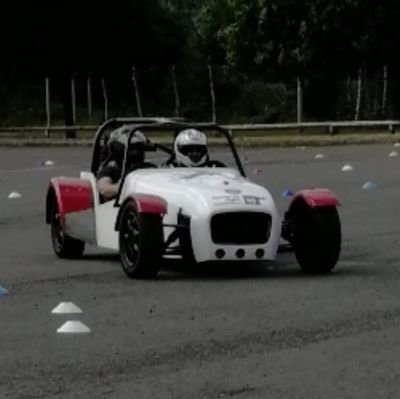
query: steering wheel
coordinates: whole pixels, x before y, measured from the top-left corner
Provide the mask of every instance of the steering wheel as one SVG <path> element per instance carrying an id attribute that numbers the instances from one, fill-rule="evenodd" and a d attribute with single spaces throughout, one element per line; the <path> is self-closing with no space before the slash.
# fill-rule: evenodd
<path id="1" fill-rule="evenodd" d="M 140 164 L 139 169 L 146 168 L 157 168 L 159 167 L 155 164 L 150 162 L 142 162 L 144 163 Z"/>
<path id="2" fill-rule="evenodd" d="M 209 167 L 227 167 L 227 165 L 220 161 L 216 160 L 211 160 L 207 162 L 206 166 Z"/>
<path id="3" fill-rule="evenodd" d="M 158 166 L 152 163 L 148 162 L 143 162 L 141 163 L 140 163 L 132 165 L 131 166 L 128 171 L 129 172 L 131 172 L 137 170 L 149 168 L 158 168 Z"/>

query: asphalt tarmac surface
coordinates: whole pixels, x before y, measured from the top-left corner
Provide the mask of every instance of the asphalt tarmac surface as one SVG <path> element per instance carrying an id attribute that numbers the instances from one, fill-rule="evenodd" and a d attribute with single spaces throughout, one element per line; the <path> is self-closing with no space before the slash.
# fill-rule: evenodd
<path id="1" fill-rule="evenodd" d="M 80 170 L 89 168 L 90 148 L 48 149 L 0 149 L 0 285 L 8 289 L 10 294 L 0 297 L 0 398 L 120 399 L 131 398 L 238 398 L 308 398 L 398 398 L 400 390 L 400 264 L 399 259 L 400 219 L 400 157 L 387 157 L 395 148 L 390 145 L 365 146 L 248 150 L 246 168 L 251 179 L 270 188 L 282 215 L 290 200 L 280 195 L 284 190 L 311 187 L 330 187 L 341 199 L 340 214 L 343 232 L 343 247 L 340 261 L 332 274 L 327 276 L 307 276 L 302 273 L 291 253 L 280 254 L 276 262 L 249 268 L 244 267 L 192 270 L 182 267 L 163 270 L 156 281 L 137 281 L 126 278 L 115 254 L 89 247 L 82 260 L 72 261 L 57 259 L 52 251 L 48 226 L 44 222 L 45 195 L 49 179 L 54 176 L 77 176 Z M 65 335 L 55 332 L 65 322 L 78 319 L 91 328 L 91 334 Z M 71 301 L 83 309 L 82 315 L 52 315 L 51 310 L 62 301 Z M 352 172 L 341 172 L 342 166 L 349 163 L 355 168 Z M 23 195 L 18 199 L 7 199 L 12 190 Z M 377 186 L 369 190 L 361 189 L 368 180 Z M 55 162 L 54 166 L 46 167 L 40 164 L 49 159 Z M 316 153 L 324 153 L 325 159 L 314 159 Z"/>

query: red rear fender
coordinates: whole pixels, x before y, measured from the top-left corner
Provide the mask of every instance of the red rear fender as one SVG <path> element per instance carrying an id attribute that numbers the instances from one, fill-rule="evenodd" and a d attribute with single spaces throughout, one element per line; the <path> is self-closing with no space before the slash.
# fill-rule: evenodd
<path id="1" fill-rule="evenodd" d="M 333 192 L 328 189 L 321 189 L 317 188 L 315 189 L 308 189 L 302 190 L 296 193 L 293 199 L 292 203 L 301 198 L 312 208 L 318 207 L 333 206 L 339 206 L 339 200 Z"/>
<path id="2" fill-rule="evenodd" d="M 50 219 L 52 203 L 55 199 L 57 202 L 59 211 L 62 220 L 64 220 L 65 215 L 69 213 L 82 211 L 90 209 L 94 206 L 92 187 L 90 181 L 77 178 L 58 177 L 51 179 L 47 192 L 46 205 L 46 222 L 50 224 Z"/>

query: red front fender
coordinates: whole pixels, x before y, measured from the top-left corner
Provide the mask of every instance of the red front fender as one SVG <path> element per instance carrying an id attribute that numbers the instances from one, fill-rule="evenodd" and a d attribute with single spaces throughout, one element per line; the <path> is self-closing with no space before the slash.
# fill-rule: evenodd
<path id="1" fill-rule="evenodd" d="M 121 211 L 126 203 L 130 201 L 134 202 L 137 210 L 139 213 L 148 214 L 154 214 L 158 215 L 163 216 L 167 213 L 167 202 L 162 198 L 154 195 L 146 194 L 136 193 L 129 196 L 124 202 L 121 206 L 120 210 L 117 217 L 115 228 L 118 232 L 119 228 Z"/>
<path id="2" fill-rule="evenodd" d="M 143 194 L 138 193 L 130 195 L 130 197 L 136 204 L 139 213 L 144 213 L 161 214 L 163 215 L 167 213 L 167 203 L 163 198 L 153 195 Z"/>
<path id="3" fill-rule="evenodd" d="M 292 201 L 292 203 L 301 198 L 312 208 L 319 207 L 332 206 L 336 206 L 340 205 L 339 201 L 335 194 L 329 189 L 315 188 L 317 189 L 308 189 L 302 190 L 296 193 Z"/>

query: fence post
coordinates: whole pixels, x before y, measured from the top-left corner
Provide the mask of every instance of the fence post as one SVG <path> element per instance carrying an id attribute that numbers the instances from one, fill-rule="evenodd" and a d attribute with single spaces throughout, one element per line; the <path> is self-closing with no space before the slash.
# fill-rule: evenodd
<path id="1" fill-rule="evenodd" d="M 297 123 L 301 123 L 302 122 L 303 102 L 302 84 L 300 78 L 297 78 Z"/>
<path id="2" fill-rule="evenodd" d="M 46 118 L 46 122 L 45 137 L 49 137 L 50 133 L 49 128 L 50 128 L 51 120 L 50 98 L 50 82 L 49 77 L 45 77 L 45 98 Z"/>
<path id="3" fill-rule="evenodd" d="M 104 76 L 101 80 L 102 89 L 104 104 L 104 120 L 108 120 L 108 98 L 106 86 L 105 80 Z"/>
<path id="4" fill-rule="evenodd" d="M 360 67 L 358 71 L 357 88 L 357 95 L 355 113 L 354 120 L 357 121 L 359 120 L 361 104 L 362 90 L 362 68 Z"/>
<path id="5" fill-rule="evenodd" d="M 381 113 L 383 118 L 385 117 L 386 111 L 387 98 L 388 78 L 388 69 L 387 65 L 384 65 L 383 70 L 383 89 L 382 96 Z"/>
<path id="6" fill-rule="evenodd" d="M 173 87 L 175 103 L 175 116 L 178 117 L 180 116 L 180 100 L 179 93 L 176 76 L 176 67 L 174 64 L 171 69 L 171 74 Z"/>
<path id="7" fill-rule="evenodd" d="M 76 125 L 76 92 L 75 79 L 73 75 L 71 78 L 71 97 L 72 109 L 72 113 L 73 125 Z"/>
<path id="8" fill-rule="evenodd" d="M 91 83 L 91 79 L 90 75 L 88 75 L 87 82 L 87 97 L 88 115 L 90 121 L 92 118 L 92 96 Z"/>
<path id="9" fill-rule="evenodd" d="M 209 81 L 210 91 L 212 110 L 212 122 L 215 123 L 217 118 L 216 115 L 216 103 L 215 88 L 214 81 L 213 70 L 210 62 L 208 62 L 208 67 Z"/>
<path id="10" fill-rule="evenodd" d="M 134 87 L 135 93 L 136 103 L 138 116 L 141 117 L 143 117 L 143 113 L 142 108 L 140 95 L 138 86 L 137 81 L 136 75 L 136 71 L 134 66 L 132 66 L 132 79 Z"/>

